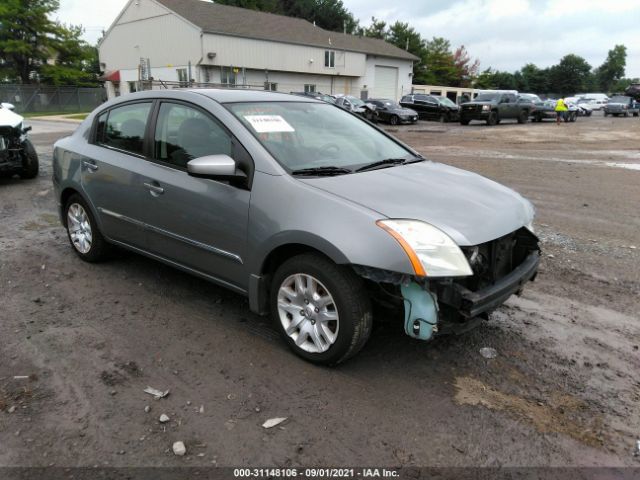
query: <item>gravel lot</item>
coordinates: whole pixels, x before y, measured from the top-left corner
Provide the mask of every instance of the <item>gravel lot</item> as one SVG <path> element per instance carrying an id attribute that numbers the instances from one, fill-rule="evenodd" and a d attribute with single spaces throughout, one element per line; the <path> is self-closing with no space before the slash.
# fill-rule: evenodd
<path id="1" fill-rule="evenodd" d="M 177 466 L 181 465 L 338 466 L 534 466 L 561 465 L 640 466 L 632 451 L 640 437 L 640 299 L 640 123 L 637 118 L 605 118 L 597 114 L 570 124 L 502 124 L 496 127 L 425 122 L 389 130 L 431 159 L 475 171 L 514 188 L 532 200 L 539 212 L 535 223 L 544 247 L 540 276 L 520 298 L 513 298 L 481 327 L 465 335 L 425 344 L 404 336 L 401 324 L 379 321 L 368 344 L 358 357 L 336 369 L 314 367 L 291 354 L 265 319 L 251 314 L 244 298 L 140 256 L 123 252 L 107 264 L 85 265 L 73 253 L 57 217 L 50 178 L 52 143 L 74 128 L 74 124 L 34 121 L 32 136 L 41 157 L 41 176 L 31 181 L 0 179 L 0 466 Z M 148 385 L 171 393 L 157 401 L 143 391 Z M 288 417 L 278 428 L 262 429 L 262 423 L 271 417 Z M 187 456 L 175 457 L 170 448 L 179 439 L 186 444 Z M 498 357 L 487 361 L 478 353 L 481 347 L 495 347 Z M 162 413 L 170 417 L 167 423 L 158 422 Z"/>

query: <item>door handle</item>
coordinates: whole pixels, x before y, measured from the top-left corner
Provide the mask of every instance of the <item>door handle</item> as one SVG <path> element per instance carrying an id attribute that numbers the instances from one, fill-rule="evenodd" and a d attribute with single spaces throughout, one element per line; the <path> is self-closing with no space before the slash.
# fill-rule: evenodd
<path id="1" fill-rule="evenodd" d="M 91 162 L 87 161 L 83 161 L 82 163 L 89 171 L 93 172 L 97 171 L 99 167 L 95 164 Z"/>
<path id="2" fill-rule="evenodd" d="M 144 186 L 147 187 L 152 195 L 156 196 L 160 195 L 164 193 L 164 189 L 158 185 L 152 183 L 146 182 L 145 181 Z"/>

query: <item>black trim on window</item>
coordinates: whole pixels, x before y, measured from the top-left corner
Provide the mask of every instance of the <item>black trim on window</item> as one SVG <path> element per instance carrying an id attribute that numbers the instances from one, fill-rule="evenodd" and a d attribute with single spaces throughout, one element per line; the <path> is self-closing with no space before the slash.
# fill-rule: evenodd
<path id="1" fill-rule="evenodd" d="M 155 151 L 155 134 L 161 106 L 163 103 L 176 104 L 191 108 L 212 119 L 230 138 L 232 147 L 231 156 L 238 164 L 243 163 L 245 168 L 241 169 L 246 175 L 245 187 L 249 190 L 251 190 L 255 169 L 255 162 L 248 151 L 226 125 L 213 114 L 209 111 L 193 103 L 179 99 L 156 99 L 156 104 L 153 109 L 148 126 L 149 130 L 145 133 L 146 139 L 145 143 L 148 149 L 147 160 L 153 163 L 177 170 L 187 172 L 186 167 L 182 167 L 170 162 L 166 162 L 158 158 Z M 235 185 L 233 181 L 212 180 Z"/>
<path id="2" fill-rule="evenodd" d="M 94 118 L 88 143 L 94 145 L 138 158 L 146 159 L 147 157 L 146 152 L 147 134 L 152 115 L 154 109 L 155 99 L 141 99 L 132 101 L 120 103 L 111 106 L 101 111 L 94 116 Z M 103 114 L 107 114 L 107 123 L 112 110 L 129 106 L 136 104 L 152 104 L 146 121 L 145 131 L 143 141 L 143 153 L 141 154 L 117 148 L 103 143 L 99 143 L 97 137 L 98 120 Z"/>

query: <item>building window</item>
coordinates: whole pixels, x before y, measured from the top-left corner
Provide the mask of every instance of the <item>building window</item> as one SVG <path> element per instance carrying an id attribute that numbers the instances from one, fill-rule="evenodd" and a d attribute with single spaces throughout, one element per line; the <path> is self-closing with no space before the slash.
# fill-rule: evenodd
<path id="1" fill-rule="evenodd" d="M 135 81 L 130 81 L 129 83 L 128 81 L 129 87 L 129 91 L 133 93 L 134 92 L 138 91 L 137 88 L 137 82 Z"/>
<path id="2" fill-rule="evenodd" d="M 331 51 L 327 50 L 326 52 L 325 50 L 325 67 L 334 68 L 335 68 L 335 51 Z"/>
<path id="3" fill-rule="evenodd" d="M 264 85 L 264 89 L 270 91 L 277 91 L 277 83 L 271 82 L 265 82 Z"/>
<path id="4" fill-rule="evenodd" d="M 315 93 L 316 91 L 316 85 L 314 84 L 305 84 L 304 87 L 304 92 L 307 93 Z"/>
<path id="5" fill-rule="evenodd" d="M 178 78 L 178 80 L 181 84 L 185 84 L 188 82 L 187 73 L 187 69 L 185 68 L 180 68 L 176 70 Z"/>

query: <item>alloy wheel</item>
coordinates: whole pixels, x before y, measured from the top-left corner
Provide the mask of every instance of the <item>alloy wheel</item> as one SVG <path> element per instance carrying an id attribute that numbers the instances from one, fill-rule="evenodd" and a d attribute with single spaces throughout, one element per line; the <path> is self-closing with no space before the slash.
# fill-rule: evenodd
<path id="1" fill-rule="evenodd" d="M 310 353 L 319 353 L 326 352 L 335 342 L 338 336 L 339 328 L 339 317 L 336 303 L 332 295 L 322 283 L 314 277 L 307 274 L 298 273 L 289 276 L 282 283 L 278 291 L 277 300 L 277 306 L 279 319 L 286 333 L 294 342 L 298 348 Z"/>
<path id="2" fill-rule="evenodd" d="M 75 249 L 82 254 L 86 254 L 91 250 L 92 240 L 92 230 L 88 215 L 83 206 L 77 203 L 74 203 L 69 206 L 67 216 L 67 225 L 71 241 Z"/>

